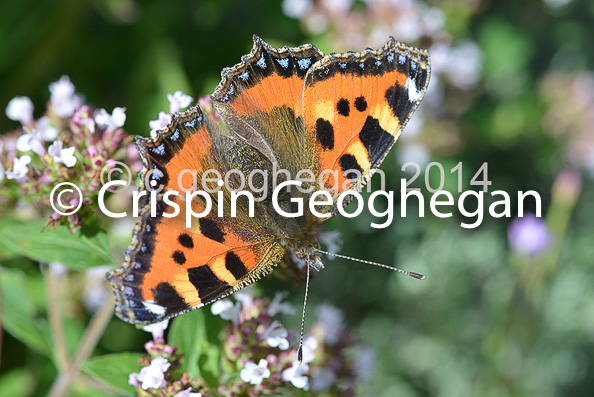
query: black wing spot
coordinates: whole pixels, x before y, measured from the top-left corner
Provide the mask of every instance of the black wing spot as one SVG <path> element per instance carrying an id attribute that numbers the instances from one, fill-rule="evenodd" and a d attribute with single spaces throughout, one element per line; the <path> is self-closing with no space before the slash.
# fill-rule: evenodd
<path id="1" fill-rule="evenodd" d="M 385 97 L 394 115 L 400 120 L 408 115 L 412 109 L 413 103 L 408 100 L 408 96 L 405 88 L 396 85 L 390 87 L 386 90 Z"/>
<path id="2" fill-rule="evenodd" d="M 216 222 L 211 219 L 204 217 L 199 218 L 199 222 L 200 230 L 201 234 L 210 239 L 216 241 L 220 243 L 224 242 L 224 237 L 226 233 L 219 227 Z"/>
<path id="3" fill-rule="evenodd" d="M 188 269 L 188 276 L 189 280 L 197 290 L 200 299 L 204 300 L 221 290 L 222 288 L 229 287 L 227 283 L 219 279 L 213 272 L 207 264 L 199 267 Z"/>
<path id="4" fill-rule="evenodd" d="M 318 118 L 316 122 L 316 133 L 318 141 L 324 150 L 332 150 L 334 147 L 334 130 L 332 124 L 328 121 L 321 118 Z"/>
<path id="5" fill-rule="evenodd" d="M 183 265 L 186 261 L 186 259 L 185 255 L 182 251 L 178 250 L 176 250 L 172 255 L 173 260 L 179 265 Z"/>
<path id="6" fill-rule="evenodd" d="M 344 174 L 347 179 L 356 179 L 363 174 L 363 170 L 354 156 L 350 154 L 344 154 L 339 158 L 339 162 Z M 358 171 L 358 174 L 353 171 Z"/>
<path id="7" fill-rule="evenodd" d="M 194 243 L 192 238 L 189 234 L 185 233 L 178 235 L 178 240 L 181 245 L 186 248 L 190 249 L 194 248 Z"/>
<path id="8" fill-rule="evenodd" d="M 248 273 L 248 271 L 241 259 L 233 252 L 227 252 L 225 259 L 225 265 L 227 269 L 232 273 L 236 280 L 240 279 Z"/>
<path id="9" fill-rule="evenodd" d="M 336 107 L 339 114 L 346 117 L 349 116 L 350 110 L 350 104 L 348 100 L 349 99 L 343 98 L 337 102 Z"/>
<path id="10" fill-rule="evenodd" d="M 371 116 L 368 116 L 359 134 L 359 138 L 367 150 L 370 161 L 373 165 L 374 160 L 380 157 L 380 154 L 384 152 L 390 148 L 394 142 L 394 138 L 380 126 L 379 121 Z"/>
<path id="11" fill-rule="evenodd" d="M 179 294 L 171 284 L 166 282 L 160 282 L 154 290 L 154 300 L 155 304 L 168 308 L 176 309 L 174 311 L 182 310 L 188 307 L 187 303 Z"/>
<path id="12" fill-rule="evenodd" d="M 362 96 L 360 96 L 356 98 L 355 103 L 355 108 L 360 112 L 362 112 L 366 110 L 368 105 L 367 104 L 366 99 Z"/>

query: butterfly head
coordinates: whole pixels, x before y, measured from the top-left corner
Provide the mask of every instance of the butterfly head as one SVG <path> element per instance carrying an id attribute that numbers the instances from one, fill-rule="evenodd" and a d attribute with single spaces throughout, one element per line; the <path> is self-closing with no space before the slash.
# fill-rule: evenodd
<path id="1" fill-rule="evenodd" d="M 293 251 L 296 257 L 305 262 L 309 266 L 318 271 L 324 268 L 324 264 L 322 260 L 318 251 L 319 247 L 313 246 L 314 245 L 307 247 L 299 249 Z"/>

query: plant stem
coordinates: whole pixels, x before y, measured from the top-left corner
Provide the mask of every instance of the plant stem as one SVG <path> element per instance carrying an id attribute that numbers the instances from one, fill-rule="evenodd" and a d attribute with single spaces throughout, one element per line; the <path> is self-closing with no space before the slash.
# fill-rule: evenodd
<path id="1" fill-rule="evenodd" d="M 45 266 L 45 274 L 48 302 L 48 315 L 53 337 L 55 348 L 53 349 L 57 366 L 59 371 L 62 372 L 66 369 L 69 361 L 69 355 L 66 343 L 60 307 L 60 298 L 58 281 L 49 266 Z"/>
<path id="2" fill-rule="evenodd" d="M 60 397 L 65 395 L 72 381 L 76 379 L 82 365 L 91 355 L 113 314 L 114 300 L 112 295 L 110 294 L 109 298 L 105 301 L 101 308 L 96 312 L 87 328 L 77 351 L 72 361 L 68 366 L 66 370 L 61 373 L 52 386 L 48 395 L 50 397 Z"/>

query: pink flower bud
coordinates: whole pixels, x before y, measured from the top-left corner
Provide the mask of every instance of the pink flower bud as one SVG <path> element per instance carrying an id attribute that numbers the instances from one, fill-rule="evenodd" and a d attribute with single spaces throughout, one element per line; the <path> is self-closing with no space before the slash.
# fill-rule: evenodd
<path id="1" fill-rule="evenodd" d="M 97 146 L 92 145 L 87 148 L 87 152 L 90 157 L 93 158 L 97 156 L 98 156 L 98 151 L 96 147 Z"/>

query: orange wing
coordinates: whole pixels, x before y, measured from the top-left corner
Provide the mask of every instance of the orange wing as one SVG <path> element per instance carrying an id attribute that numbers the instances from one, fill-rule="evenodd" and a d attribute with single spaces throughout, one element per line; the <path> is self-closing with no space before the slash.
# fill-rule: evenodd
<path id="1" fill-rule="evenodd" d="M 294 48 L 286 47 L 278 49 L 272 47 L 255 35 L 253 50 L 243 57 L 240 63 L 231 68 L 225 68 L 222 72 L 222 80 L 211 97 L 217 110 L 230 127 L 233 133 L 241 137 L 250 145 L 255 148 L 267 158 L 271 164 L 275 163 L 290 171 L 293 176 L 303 168 L 303 159 L 312 159 L 315 155 L 307 145 L 303 114 L 303 82 L 308 71 L 324 54 L 314 46 L 309 44 Z"/>
<path id="2" fill-rule="evenodd" d="M 309 70 L 304 84 L 304 111 L 309 142 L 316 147 L 319 157 L 319 171 L 332 170 L 324 174 L 325 186 L 339 193 L 345 190 L 364 185 L 379 166 L 393 145 L 423 97 L 429 81 L 430 69 L 429 55 L 426 51 L 409 47 L 390 38 L 386 45 L 376 51 L 368 49 L 359 53 L 334 54 L 327 56 Z"/>
<path id="3" fill-rule="evenodd" d="M 186 227 L 186 202 L 179 197 L 171 196 L 170 200 L 179 206 L 180 212 L 176 217 L 167 217 L 174 209 L 164 201 L 164 193 L 170 189 L 182 192 L 190 188 L 195 181 L 189 172 L 185 178 L 182 170 L 193 170 L 200 182 L 204 171 L 212 169 L 223 171 L 229 167 L 227 160 L 212 144 L 215 139 L 221 147 L 240 144 L 231 138 L 208 132 L 216 128 L 197 106 L 182 114 L 176 114 L 168 128 L 155 139 L 138 139 L 137 144 L 144 164 L 143 177 L 165 187 L 156 198 L 156 216 L 151 216 L 151 207 L 148 198 L 143 201 L 140 219 L 135 228 L 133 240 L 126 253 L 126 260 L 123 266 L 107 275 L 116 295 L 116 314 L 125 321 L 133 323 L 151 323 L 161 321 L 212 302 L 242 288 L 267 274 L 281 260 L 285 249 L 277 243 L 275 237 L 262 227 L 258 218 L 248 218 L 240 207 L 237 218 L 217 217 L 215 209 L 205 218 L 191 218 L 190 227 Z M 199 200 L 190 201 L 192 212 L 197 213 L 204 211 L 204 203 Z M 213 194 L 213 209 L 217 205 L 216 198 Z M 145 191 L 151 185 L 142 184 Z M 225 191 L 225 200 L 229 193 Z M 196 190 L 202 190 L 199 185 Z"/>
<path id="4" fill-rule="evenodd" d="M 267 231 L 231 218 L 220 218 L 213 214 L 200 218 L 193 218 L 189 229 L 185 224 L 185 202 L 177 200 L 181 208 L 180 216 L 165 218 L 163 213 L 172 213 L 160 202 L 156 217 L 151 219 L 149 206 L 143 210 L 141 222 L 136 227 L 133 241 L 127 252 L 127 260 L 123 267 L 107 275 L 116 295 L 116 313 L 123 320 L 133 323 L 151 323 L 161 321 L 205 305 L 228 295 L 259 279 L 271 271 L 284 255 L 284 248 L 267 236 Z M 202 204 L 191 202 L 193 211 L 200 212 L 205 209 Z"/>

